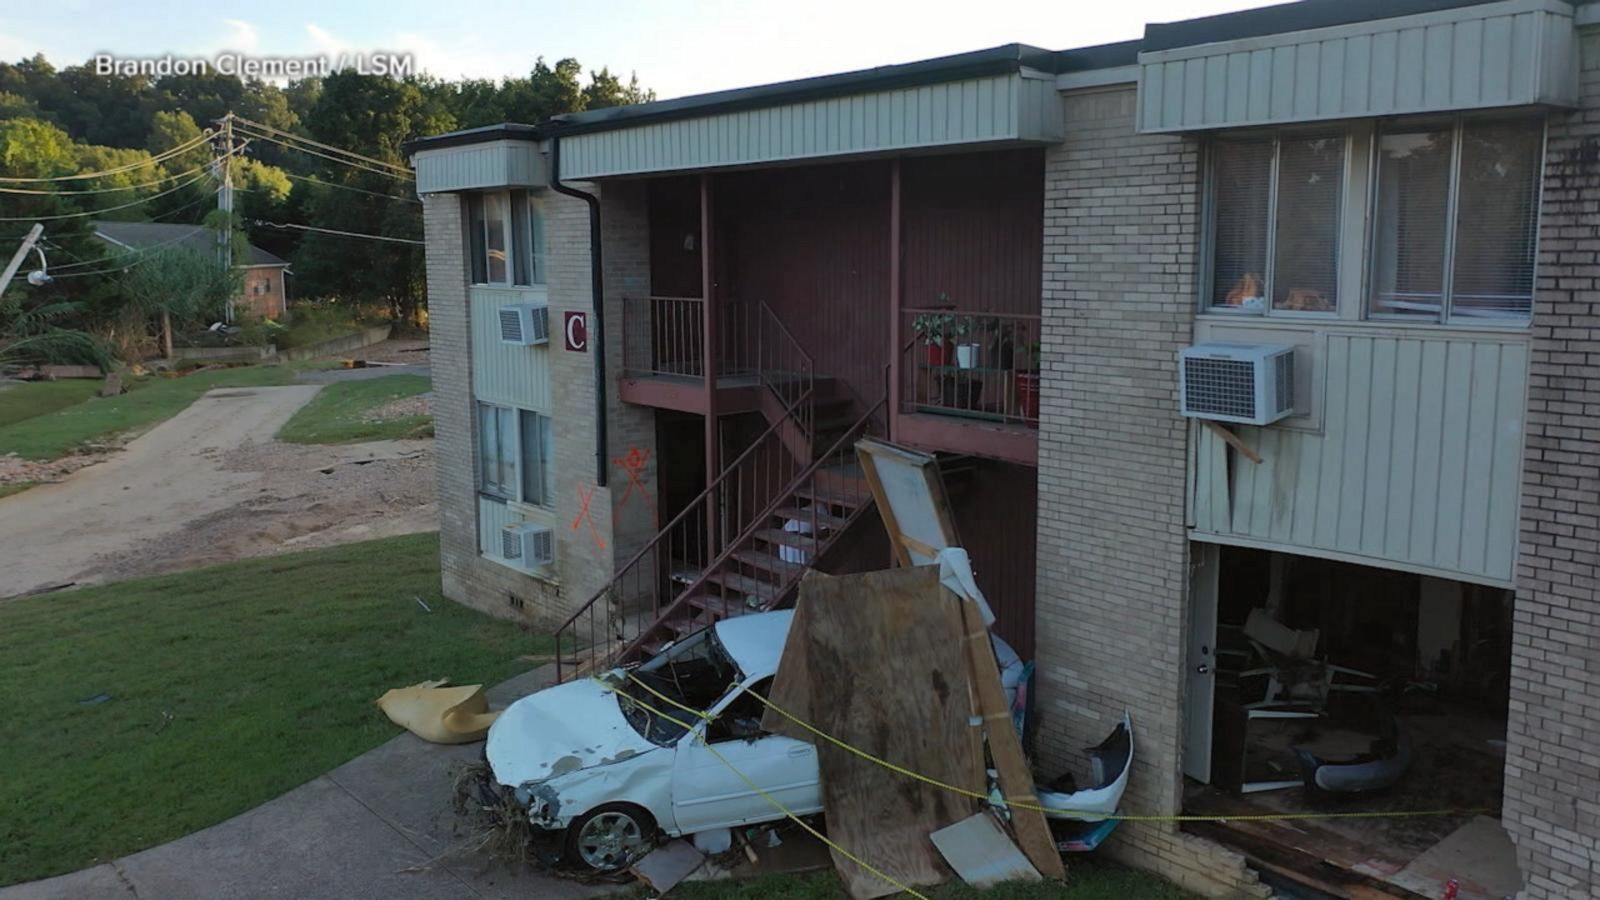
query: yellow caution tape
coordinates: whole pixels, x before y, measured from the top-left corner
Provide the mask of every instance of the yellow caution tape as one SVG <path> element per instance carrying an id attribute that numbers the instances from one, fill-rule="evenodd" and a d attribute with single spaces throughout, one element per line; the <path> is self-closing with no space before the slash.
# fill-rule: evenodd
<path id="1" fill-rule="evenodd" d="M 1019 801 L 995 800 L 989 795 L 959 787 L 892 763 L 830 735 L 778 706 L 755 691 L 748 690 L 748 694 L 779 715 L 820 738 L 856 756 L 901 775 L 949 792 L 981 801 L 997 808 L 1017 808 L 1060 817 L 1079 815 L 1099 820 L 1146 822 L 1176 822 L 1283 821 L 1322 819 L 1399 818 L 1434 817 L 1490 813 L 1488 809 L 1441 809 L 1418 811 L 1322 812 L 1239 815 L 1147 815 L 1107 814 L 1096 811 L 1055 808 Z M 629 679 L 660 699 L 708 721 L 711 717 L 700 711 L 692 709 L 653 689 L 631 673 L 626 673 Z"/>
<path id="2" fill-rule="evenodd" d="M 927 896 L 902 883 L 853 854 L 818 831 L 795 814 L 780 801 L 769 794 L 714 748 L 701 731 L 696 740 L 760 797 L 813 837 L 855 864 L 898 890 L 920 900 L 930 900 Z M 653 695 L 709 723 L 712 717 L 663 695 L 629 673 L 627 677 Z M 628 701 L 690 732 L 693 726 L 662 712 L 632 695 L 624 695 Z M 593 678 L 606 691 L 617 694 L 618 690 L 612 683 Z"/>

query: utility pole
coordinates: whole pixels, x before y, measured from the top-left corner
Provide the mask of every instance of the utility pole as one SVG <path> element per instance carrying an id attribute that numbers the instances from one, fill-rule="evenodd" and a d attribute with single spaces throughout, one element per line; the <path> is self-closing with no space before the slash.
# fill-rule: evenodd
<path id="1" fill-rule="evenodd" d="M 21 244 L 0 276 L 0 296 L 2 296 L 27 255 L 34 247 L 44 230 L 42 223 L 36 223 L 23 239 Z"/>
<path id="2" fill-rule="evenodd" d="M 225 272 L 232 267 L 232 246 L 233 208 L 234 204 L 231 165 L 234 148 L 233 115 L 230 111 L 220 119 L 221 131 L 220 152 L 217 164 L 221 183 L 218 193 L 218 209 L 221 214 L 222 226 L 219 230 L 219 258 Z M 228 299 L 225 309 L 225 320 L 231 324 L 234 316 L 233 298 Z"/>

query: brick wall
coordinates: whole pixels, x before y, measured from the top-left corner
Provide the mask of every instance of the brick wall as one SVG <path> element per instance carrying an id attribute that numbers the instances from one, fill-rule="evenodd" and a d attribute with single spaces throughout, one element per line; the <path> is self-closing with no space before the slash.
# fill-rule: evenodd
<path id="1" fill-rule="evenodd" d="M 1135 134 L 1135 90 L 1130 86 L 1072 94 L 1064 98 L 1068 138 L 1046 152 L 1037 594 L 1040 754 L 1045 771 L 1082 770 L 1082 748 L 1098 742 L 1129 709 L 1135 722 L 1136 756 L 1123 809 L 1136 815 L 1179 813 L 1189 549 L 1184 518 L 1187 428 L 1177 409 L 1176 355 L 1190 339 L 1196 293 L 1195 249 L 1198 245 L 1199 154 L 1195 144 L 1179 138 Z M 1238 855 L 1164 824 L 1127 823 L 1118 829 L 1105 851 L 1211 896 L 1264 892 Z"/>
<path id="2" fill-rule="evenodd" d="M 462 200 L 456 194 L 437 194 L 424 197 L 424 225 L 428 287 L 432 382 L 431 410 L 435 424 L 436 493 L 440 514 L 441 575 L 443 593 L 453 600 L 498 616 L 540 619 L 557 599 L 559 593 L 543 582 L 480 556 L 478 540 L 476 455 L 467 282 L 464 257 Z"/>
<path id="3" fill-rule="evenodd" d="M 1600 31 L 1590 30 L 1581 36 L 1582 109 L 1572 115 L 1553 115 L 1548 137 L 1523 480 L 1521 538 L 1517 582 L 1503 823 L 1517 844 L 1525 886 L 1521 896 L 1534 900 L 1600 896 L 1600 579 L 1600 240 L 1594 229 L 1600 205 Z"/>
<path id="4" fill-rule="evenodd" d="M 248 267 L 242 270 L 243 275 L 241 291 L 234 308 L 237 315 L 260 319 L 280 319 L 284 312 L 283 267 Z"/>
<path id="5" fill-rule="evenodd" d="M 654 532 L 655 448 L 652 411 L 620 403 L 615 376 L 621 365 L 621 340 L 608 341 L 608 487 L 596 486 L 594 336 L 589 351 L 566 351 L 562 326 L 566 312 L 592 312 L 588 207 L 580 200 L 546 191 L 543 195 L 547 249 L 548 304 L 553 340 L 545 349 L 551 382 L 553 519 L 557 536 L 556 580 L 544 580 L 479 555 L 471 346 L 460 196 L 453 194 L 429 196 L 425 202 L 438 494 L 441 519 L 441 562 L 444 593 L 454 600 L 492 614 L 521 619 L 545 628 L 559 623 L 603 588 L 613 573 Z M 620 335 L 621 297 L 643 294 L 648 288 L 648 239 L 643 189 L 636 185 L 618 185 L 602 193 L 597 187 L 578 185 L 602 195 L 608 332 Z M 620 461 L 634 448 L 649 461 L 633 487 Z"/>

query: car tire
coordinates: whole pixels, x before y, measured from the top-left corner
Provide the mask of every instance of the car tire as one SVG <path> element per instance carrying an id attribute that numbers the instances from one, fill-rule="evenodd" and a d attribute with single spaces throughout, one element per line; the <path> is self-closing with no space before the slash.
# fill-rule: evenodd
<path id="1" fill-rule="evenodd" d="M 567 828 L 564 857 L 567 861 L 598 871 L 617 871 L 625 868 L 647 853 L 655 846 L 657 827 L 653 817 L 641 807 L 626 803 L 608 803 L 597 807 L 574 819 Z"/>

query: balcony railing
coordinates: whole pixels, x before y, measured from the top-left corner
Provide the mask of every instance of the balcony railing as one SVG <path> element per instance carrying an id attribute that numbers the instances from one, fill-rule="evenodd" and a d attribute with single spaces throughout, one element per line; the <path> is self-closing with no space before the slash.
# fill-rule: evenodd
<path id="1" fill-rule="evenodd" d="M 903 309 L 900 333 L 907 338 L 901 364 L 901 412 L 944 414 L 1007 424 L 1036 427 L 1039 419 L 1039 394 L 1038 353 L 1041 318 L 1037 315 L 963 312 L 949 309 Z"/>

